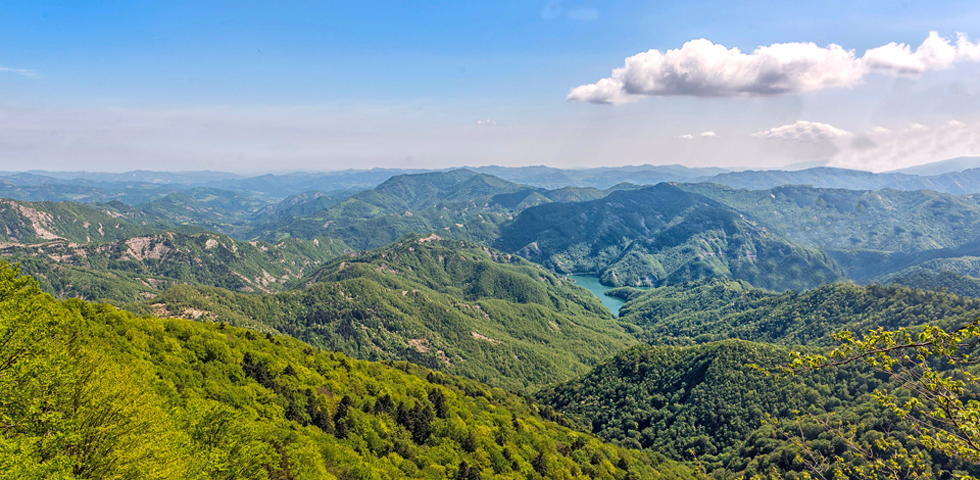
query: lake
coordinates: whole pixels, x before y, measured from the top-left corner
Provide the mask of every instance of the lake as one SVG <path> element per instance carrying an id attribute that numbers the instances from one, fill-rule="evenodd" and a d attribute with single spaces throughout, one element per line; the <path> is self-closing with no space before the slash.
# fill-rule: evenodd
<path id="1" fill-rule="evenodd" d="M 597 275 L 568 275 L 567 277 L 575 280 L 576 285 L 589 289 L 614 315 L 618 317 L 621 306 L 626 302 L 621 299 L 603 294 L 612 288 L 601 284 Z"/>

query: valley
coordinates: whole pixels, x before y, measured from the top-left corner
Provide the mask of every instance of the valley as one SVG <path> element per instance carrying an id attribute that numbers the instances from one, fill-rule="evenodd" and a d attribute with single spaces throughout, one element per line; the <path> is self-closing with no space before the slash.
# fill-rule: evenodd
<path id="1" fill-rule="evenodd" d="M 915 442 L 916 430 L 875 401 L 876 389 L 910 398 L 902 383 L 861 361 L 791 377 L 772 374 L 802 354 L 823 354 L 842 344 L 841 332 L 923 331 L 934 326 L 951 332 L 980 318 L 980 204 L 970 194 L 895 187 L 940 184 L 939 180 L 908 174 L 858 176 L 824 172 L 738 175 L 670 169 L 581 171 L 487 168 L 426 172 L 345 172 L 320 176 L 198 177 L 135 172 L 124 181 L 108 176 L 83 181 L 36 174 L 7 176 L 13 198 L 1 200 L 0 358 L 17 368 L 0 371 L 0 382 L 12 394 L 0 400 L 0 416 L 18 426 L 0 436 L 1 467 L 35 475 L 77 463 L 78 441 L 117 452 L 91 464 L 94 472 L 158 471 L 160 478 L 290 478 L 758 478 L 775 472 L 788 479 L 815 472 L 798 454 L 840 455 L 834 468 L 857 468 L 867 460 L 845 452 L 813 415 L 822 412 L 858 427 L 850 441 L 866 446 L 887 435 L 896 442 L 882 459 L 914 454 L 931 470 L 980 473 L 968 460 L 946 456 Z M 56 185 L 91 193 L 89 204 L 52 197 L 42 189 Z M 63 388 L 88 391 L 84 408 L 74 409 L 59 401 Z M 86 427 L 122 398 L 128 406 L 110 423 Z M 828 187 L 789 184 L 766 185 L 819 174 Z M 619 182 L 653 177 L 676 181 L 646 185 Z M 754 191 L 716 183 L 737 178 Z M 103 428 L 121 432 L 110 440 L 95 433 Z M 802 436 L 780 422 L 802 422 Z M 52 420 L 31 416 L 44 408 Z M 59 441 L 45 439 L 56 427 Z"/>

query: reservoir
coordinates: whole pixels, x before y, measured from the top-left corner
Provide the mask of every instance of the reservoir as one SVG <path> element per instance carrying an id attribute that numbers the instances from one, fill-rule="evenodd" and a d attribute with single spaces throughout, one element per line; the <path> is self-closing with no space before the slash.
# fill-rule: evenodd
<path id="1" fill-rule="evenodd" d="M 612 288 L 601 284 L 597 275 L 568 275 L 568 277 L 574 280 L 576 285 L 589 289 L 601 301 L 603 305 L 610 309 L 614 316 L 618 317 L 621 306 L 626 302 L 616 297 L 606 296 L 604 293 Z"/>

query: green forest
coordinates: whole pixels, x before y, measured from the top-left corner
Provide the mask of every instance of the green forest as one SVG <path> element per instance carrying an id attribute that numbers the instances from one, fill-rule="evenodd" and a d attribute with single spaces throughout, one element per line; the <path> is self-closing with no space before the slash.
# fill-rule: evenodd
<path id="1" fill-rule="evenodd" d="M 692 469 L 655 454 L 607 444 L 570 428 L 574 423 L 515 394 L 404 362 L 367 362 L 312 347 L 290 338 L 257 333 L 223 324 L 136 316 L 110 306 L 75 300 L 60 302 L 41 292 L 38 284 L 7 264 L 0 264 L 0 385 L 4 394 L 0 399 L 0 476 L 7 478 L 197 478 L 254 479 L 289 478 L 479 478 L 485 474 L 501 478 L 691 478 Z"/>
<path id="2" fill-rule="evenodd" d="M 969 196 L 922 191 L 863 191 L 795 186 L 746 191 L 709 183 L 642 185 L 561 186 L 529 176 L 497 177 L 482 169 L 396 175 L 363 174 L 316 186 L 299 177 L 226 181 L 219 186 L 119 183 L 89 185 L 89 203 L 50 200 L 43 185 L 8 187 L 25 200 L 3 200 L 0 212 L 6 227 L 0 257 L 0 479 L 196 478 L 326 479 L 666 479 L 963 478 L 980 476 L 980 450 L 970 447 L 971 433 L 943 419 L 972 428 L 979 413 L 980 374 L 970 356 L 980 334 L 980 264 L 976 257 L 977 202 Z M 616 315 L 567 275 L 592 275 L 624 304 Z"/>

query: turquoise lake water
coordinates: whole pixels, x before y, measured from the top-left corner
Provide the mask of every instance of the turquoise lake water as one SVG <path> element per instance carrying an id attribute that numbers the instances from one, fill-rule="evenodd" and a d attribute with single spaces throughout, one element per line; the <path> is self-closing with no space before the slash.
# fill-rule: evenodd
<path id="1" fill-rule="evenodd" d="M 599 277 L 594 275 L 570 275 L 568 277 L 574 280 L 576 285 L 589 289 L 593 294 L 601 300 L 602 304 L 609 308 L 614 315 L 618 317 L 620 309 L 625 302 L 618 298 L 605 295 L 604 293 L 612 288 L 599 283 Z"/>

